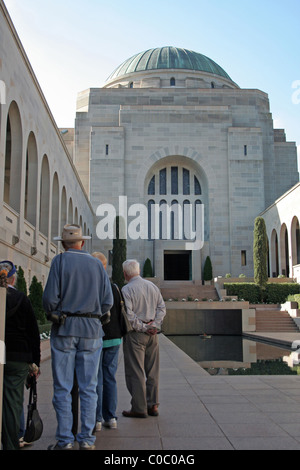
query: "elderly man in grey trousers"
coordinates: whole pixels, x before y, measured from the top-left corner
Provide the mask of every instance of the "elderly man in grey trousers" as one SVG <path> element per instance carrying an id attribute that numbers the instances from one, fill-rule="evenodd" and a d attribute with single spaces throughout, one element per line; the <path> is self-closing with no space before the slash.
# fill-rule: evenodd
<path id="1" fill-rule="evenodd" d="M 123 263 L 124 276 L 127 283 L 122 290 L 129 320 L 132 324 L 133 330 L 124 337 L 123 344 L 126 385 L 131 396 L 131 409 L 122 413 L 124 417 L 130 417 L 145 418 L 149 415 L 154 416 L 158 416 L 159 360 L 159 345 L 157 333 L 160 332 L 162 323 L 166 313 L 165 305 L 160 290 L 151 282 L 140 277 L 140 268 L 139 263 L 135 260 L 128 260 Z"/>

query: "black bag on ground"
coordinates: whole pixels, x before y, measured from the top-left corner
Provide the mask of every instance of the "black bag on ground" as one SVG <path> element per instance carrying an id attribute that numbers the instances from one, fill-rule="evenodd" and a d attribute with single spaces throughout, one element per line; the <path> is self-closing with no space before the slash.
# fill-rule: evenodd
<path id="1" fill-rule="evenodd" d="M 43 423 L 37 409 L 37 396 L 36 377 L 32 376 L 29 380 L 30 384 L 30 389 L 28 409 L 26 429 L 24 437 L 24 442 L 30 443 L 36 441 L 41 437 L 43 430 Z"/>

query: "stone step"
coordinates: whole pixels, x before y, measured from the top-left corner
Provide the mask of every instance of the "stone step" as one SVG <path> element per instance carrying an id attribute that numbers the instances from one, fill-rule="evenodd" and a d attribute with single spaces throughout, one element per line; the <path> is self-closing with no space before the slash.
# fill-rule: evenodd
<path id="1" fill-rule="evenodd" d="M 264 309 L 260 308 L 256 310 L 256 332 L 295 332 L 299 331 L 298 327 L 290 316 L 287 311 L 281 311 L 278 309 Z"/>

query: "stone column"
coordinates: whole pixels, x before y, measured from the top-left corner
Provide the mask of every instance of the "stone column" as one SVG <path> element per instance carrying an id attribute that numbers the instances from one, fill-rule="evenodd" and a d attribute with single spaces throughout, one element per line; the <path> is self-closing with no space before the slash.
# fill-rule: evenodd
<path id="1" fill-rule="evenodd" d="M 6 289 L 1 287 L 0 290 L 0 444 L 2 439 L 2 425 L 1 427 L 2 419 L 2 405 L 3 385 L 3 375 L 5 359 L 5 345 L 4 341 L 5 337 L 5 321 L 6 299 Z"/>

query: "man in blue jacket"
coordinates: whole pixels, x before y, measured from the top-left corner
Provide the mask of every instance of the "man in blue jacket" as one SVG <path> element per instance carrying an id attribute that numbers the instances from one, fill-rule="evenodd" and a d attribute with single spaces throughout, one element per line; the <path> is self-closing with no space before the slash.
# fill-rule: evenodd
<path id="1" fill-rule="evenodd" d="M 103 332 L 100 317 L 109 311 L 113 303 L 113 297 L 110 282 L 101 262 L 82 249 L 85 241 L 91 237 L 83 236 L 80 225 L 65 225 L 61 236 L 54 239 L 62 242 L 65 252 L 55 257 L 52 262 L 49 275 L 43 296 L 43 306 L 49 317 L 53 322 L 51 334 L 51 352 L 54 389 L 53 403 L 57 417 L 56 445 L 50 446 L 52 450 L 72 450 L 74 446 L 74 436 L 72 432 L 72 402 L 71 393 L 74 381 L 74 372 L 76 372 L 79 391 L 81 415 L 81 430 L 76 438 L 82 450 L 94 450 L 95 437 L 93 433 L 96 416 L 97 395 L 96 391 L 98 367 L 101 353 Z"/>

